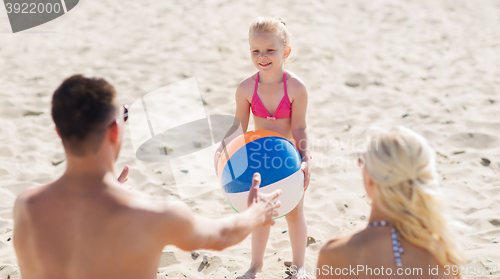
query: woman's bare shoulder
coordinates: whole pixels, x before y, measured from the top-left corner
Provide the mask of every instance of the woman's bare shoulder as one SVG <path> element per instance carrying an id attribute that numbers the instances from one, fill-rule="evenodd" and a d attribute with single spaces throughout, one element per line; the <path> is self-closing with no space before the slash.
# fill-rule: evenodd
<path id="1" fill-rule="evenodd" d="M 364 249 L 371 243 L 375 241 L 376 242 L 379 236 L 369 237 L 368 238 L 366 229 L 355 234 L 329 240 L 322 248 L 320 252 L 323 256 L 328 258 L 331 260 L 338 260 L 346 263 L 350 262 L 354 260 L 358 260 Z"/>
<path id="2" fill-rule="evenodd" d="M 345 256 L 347 252 L 351 251 L 352 249 L 352 243 L 350 242 L 353 236 L 354 235 L 349 235 L 351 236 L 346 236 L 334 239 L 329 240 L 321 249 L 320 251 L 320 255 L 331 260 L 337 260 L 340 258 Z"/>

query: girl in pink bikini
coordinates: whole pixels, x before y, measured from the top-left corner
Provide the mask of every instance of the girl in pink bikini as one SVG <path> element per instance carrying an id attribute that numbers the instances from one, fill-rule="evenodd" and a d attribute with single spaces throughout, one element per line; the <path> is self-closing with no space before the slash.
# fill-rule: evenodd
<path id="1" fill-rule="evenodd" d="M 302 158 L 302 163 L 301 167 L 304 172 L 304 190 L 308 187 L 310 176 L 310 158 L 307 148 L 306 113 L 308 98 L 306 87 L 301 79 L 294 74 L 284 69 L 284 63 L 290 54 L 289 35 L 284 19 L 258 17 L 250 24 L 249 41 L 252 62 L 259 72 L 243 80 L 239 85 L 236 91 L 236 117 L 240 122 L 243 132 L 247 131 L 251 111 L 254 115 L 254 125 L 256 130 L 268 130 L 280 133 L 296 145 Z M 293 278 L 300 278 L 300 270 L 304 267 L 307 232 L 307 228 L 303 210 L 303 197 L 297 207 L 286 216 L 293 254 L 292 267 Z M 256 229 L 252 234 L 252 260 L 250 268 L 241 278 L 255 278 L 262 269 L 265 249 L 270 233 L 270 225 Z M 216 161 L 222 149 L 222 145 L 216 154 Z"/>

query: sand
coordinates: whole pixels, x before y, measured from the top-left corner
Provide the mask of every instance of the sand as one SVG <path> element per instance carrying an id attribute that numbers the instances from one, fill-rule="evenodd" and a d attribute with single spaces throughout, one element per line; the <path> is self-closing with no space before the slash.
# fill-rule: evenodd
<path id="1" fill-rule="evenodd" d="M 0 278 L 20 278 L 12 242 L 12 206 L 17 194 L 27 187 L 38 186 L 58 178 L 65 169 L 64 152 L 50 116 L 50 100 L 53 91 L 65 77 L 75 73 L 90 73 L 108 78 L 115 84 L 123 103 L 131 103 L 155 89 L 195 76 L 207 114 L 235 114 L 234 92 L 239 81 L 255 72 L 249 57 L 247 37 L 249 23 L 255 16 L 278 15 L 285 18 L 292 36 L 292 58 L 286 68 L 303 79 L 309 90 L 308 127 L 314 161 L 311 184 L 304 200 L 309 235 L 318 241 L 307 247 L 306 264 L 309 269 L 315 267 L 319 249 L 328 239 L 354 233 L 365 227 L 370 207 L 362 185 L 360 170 L 354 165 L 359 143 L 370 125 L 405 125 L 426 137 L 437 152 L 437 167 L 441 183 L 439 188 L 450 207 L 450 215 L 469 226 L 459 238 L 471 265 L 500 265 L 500 164 L 500 2 L 491 0 L 417 1 L 388 0 L 384 1 L 312 1 L 306 4 L 301 1 L 135 1 L 85 0 L 66 15 L 44 25 L 12 35 L 4 7 L 0 8 L 0 175 Z M 158 278 L 234 278 L 244 273 L 251 260 L 250 237 L 241 243 L 223 251 L 198 251 L 202 254 L 209 253 L 210 266 L 201 266 L 202 256 L 193 261 L 189 252 L 166 246 L 158 271 Z M 119 170 L 127 163 L 131 169 L 127 187 L 156 197 L 178 195 L 169 163 L 146 163 L 136 159 L 128 130 L 121 154 L 116 164 Z M 279 220 L 272 229 L 264 260 L 263 278 L 286 278 L 282 258 L 290 260 L 291 250 L 285 220 Z M 198 213 L 215 218 L 231 214 L 232 210 L 217 189 L 185 201 Z M 492 162 L 487 166 L 481 165 L 481 157 Z"/>

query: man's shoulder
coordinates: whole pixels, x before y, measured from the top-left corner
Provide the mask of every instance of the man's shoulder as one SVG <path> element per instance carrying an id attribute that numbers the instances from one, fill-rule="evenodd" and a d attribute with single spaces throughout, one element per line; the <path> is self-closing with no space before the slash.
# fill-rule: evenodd
<path id="1" fill-rule="evenodd" d="M 51 184 L 41 186 L 31 187 L 25 189 L 20 193 L 18 195 L 16 199 L 15 206 L 26 205 L 28 205 L 38 200 L 45 192 L 51 185 Z"/>
<path id="2" fill-rule="evenodd" d="M 141 192 L 132 191 L 124 189 L 118 189 L 117 192 L 121 195 L 125 195 L 127 202 L 123 204 L 127 209 L 127 210 L 136 214 L 151 216 L 159 221 L 166 220 L 174 222 L 186 218 L 186 212 L 192 211 L 191 210 L 188 205 L 175 196 L 161 197 L 156 197 L 150 196 Z"/>
<path id="3" fill-rule="evenodd" d="M 13 209 L 13 213 L 14 221 L 20 222 L 22 220 L 27 220 L 28 215 L 30 215 L 30 212 L 36 212 L 36 205 L 38 201 L 42 198 L 44 194 L 51 185 L 50 183 L 46 185 L 26 188 L 20 193 L 18 195 L 15 201 Z"/>
<path id="4" fill-rule="evenodd" d="M 149 229 L 148 233 L 152 238 L 157 239 L 164 245 L 169 244 L 173 236 L 180 233 L 187 233 L 192 229 L 195 223 L 195 216 L 192 210 L 186 203 L 175 197 L 149 197 L 144 194 L 130 193 L 130 198 L 126 205 L 126 209 L 127 214 L 122 215 L 129 224 L 136 223 L 145 224 Z"/>

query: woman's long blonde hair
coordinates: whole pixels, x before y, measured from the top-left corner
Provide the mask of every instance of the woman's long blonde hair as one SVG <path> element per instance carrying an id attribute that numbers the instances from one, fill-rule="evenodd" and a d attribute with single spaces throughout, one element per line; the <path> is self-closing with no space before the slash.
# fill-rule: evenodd
<path id="1" fill-rule="evenodd" d="M 458 248 L 455 242 L 454 232 L 449 228 L 450 222 L 442 210 L 441 202 L 430 188 L 438 186 L 435 169 L 435 153 L 423 137 L 409 129 L 401 126 L 387 130 L 383 130 L 379 128 L 372 128 L 369 132 L 365 160 L 366 168 L 374 184 L 374 200 L 383 212 L 389 216 L 391 222 L 399 232 L 403 238 L 413 244 L 429 251 L 440 265 L 460 265 L 464 260 L 462 253 Z"/>

